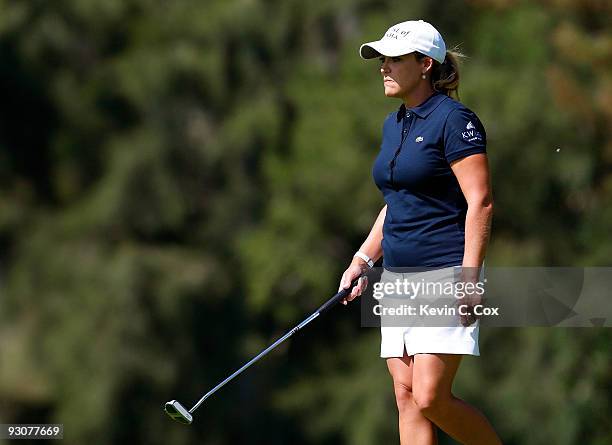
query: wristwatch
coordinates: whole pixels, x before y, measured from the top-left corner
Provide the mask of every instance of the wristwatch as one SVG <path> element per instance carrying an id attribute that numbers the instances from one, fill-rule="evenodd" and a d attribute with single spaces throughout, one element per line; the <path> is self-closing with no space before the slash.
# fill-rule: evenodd
<path id="1" fill-rule="evenodd" d="M 364 253 L 360 251 L 357 251 L 354 255 L 354 257 L 357 257 L 365 261 L 369 268 L 373 268 L 374 264 L 374 261 L 368 256 Z"/>

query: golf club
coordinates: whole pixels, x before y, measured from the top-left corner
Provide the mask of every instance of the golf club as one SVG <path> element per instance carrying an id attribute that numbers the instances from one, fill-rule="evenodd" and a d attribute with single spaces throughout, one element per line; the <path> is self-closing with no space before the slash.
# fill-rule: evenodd
<path id="1" fill-rule="evenodd" d="M 357 285 L 360 277 L 353 281 L 348 289 L 342 289 L 322 305 L 312 314 L 253 358 L 232 374 L 213 388 L 207 393 L 188 411 L 181 403 L 176 400 L 169 401 L 165 405 L 165 411 L 169 417 L 178 422 L 185 424 L 191 424 L 193 421 L 193 414 L 203 402 L 218 390 L 268 353 L 320 315 L 340 301 L 349 295 L 353 287 Z"/>

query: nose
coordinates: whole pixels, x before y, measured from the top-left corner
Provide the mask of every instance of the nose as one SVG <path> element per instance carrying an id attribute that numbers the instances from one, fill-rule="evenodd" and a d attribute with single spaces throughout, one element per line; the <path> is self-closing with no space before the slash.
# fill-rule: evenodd
<path id="1" fill-rule="evenodd" d="M 386 57 L 382 63 L 381 62 L 380 72 L 384 74 L 384 73 L 388 73 L 389 71 L 387 58 Z"/>

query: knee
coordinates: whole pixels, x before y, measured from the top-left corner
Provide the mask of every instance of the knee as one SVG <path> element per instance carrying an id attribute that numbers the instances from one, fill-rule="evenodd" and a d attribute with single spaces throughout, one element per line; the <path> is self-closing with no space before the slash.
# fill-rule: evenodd
<path id="1" fill-rule="evenodd" d="M 431 389 L 417 390 L 413 395 L 414 403 L 422 414 L 427 417 L 439 417 L 443 416 L 450 400 L 450 396 L 443 395 L 436 391 Z"/>
<path id="2" fill-rule="evenodd" d="M 395 383 L 394 388 L 395 396 L 397 407 L 400 413 L 405 411 L 411 408 L 415 408 L 413 396 L 411 387 L 407 385 L 399 383 Z"/>

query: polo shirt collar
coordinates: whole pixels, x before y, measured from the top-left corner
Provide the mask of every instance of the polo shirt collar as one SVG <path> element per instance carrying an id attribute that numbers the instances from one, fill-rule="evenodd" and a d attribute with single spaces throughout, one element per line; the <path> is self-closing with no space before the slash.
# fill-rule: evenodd
<path id="1" fill-rule="evenodd" d="M 398 122 L 402 120 L 406 114 L 408 110 L 416 115 L 421 118 L 425 118 L 438 107 L 438 105 L 449 97 L 441 93 L 435 93 L 427 99 L 421 104 L 419 106 L 407 109 L 404 104 L 401 105 L 397 113 L 397 120 Z"/>

